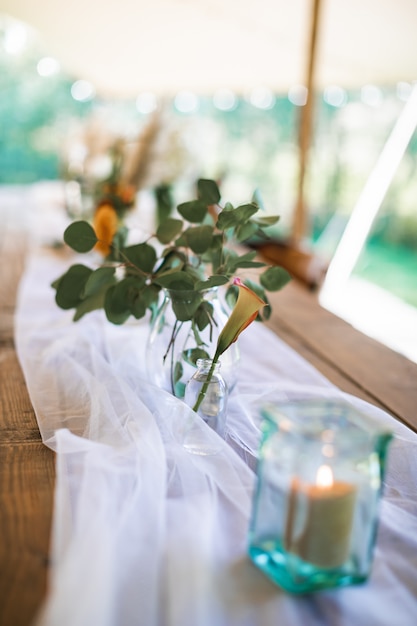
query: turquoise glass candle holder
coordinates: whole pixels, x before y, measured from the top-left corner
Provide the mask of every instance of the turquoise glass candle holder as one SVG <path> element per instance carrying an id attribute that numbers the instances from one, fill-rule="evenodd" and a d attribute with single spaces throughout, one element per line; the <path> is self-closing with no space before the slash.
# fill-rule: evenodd
<path id="1" fill-rule="evenodd" d="M 332 400 L 313 400 L 266 406 L 261 410 L 263 435 L 260 446 L 257 486 L 254 495 L 249 538 L 249 554 L 254 563 L 273 581 L 291 593 L 303 593 L 364 582 L 370 575 L 377 528 L 378 510 L 387 449 L 393 434 L 342 399 Z"/>

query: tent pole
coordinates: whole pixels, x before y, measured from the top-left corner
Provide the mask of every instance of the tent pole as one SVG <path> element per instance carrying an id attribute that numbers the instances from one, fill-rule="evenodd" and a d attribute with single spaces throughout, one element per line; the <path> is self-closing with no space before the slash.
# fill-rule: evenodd
<path id="1" fill-rule="evenodd" d="M 311 19 L 310 34 L 306 80 L 307 94 L 306 104 L 300 110 L 299 133 L 299 168 L 297 194 L 292 227 L 292 243 L 296 246 L 303 240 L 307 232 L 307 214 L 305 198 L 305 186 L 308 163 L 308 154 L 312 136 L 314 105 L 316 57 L 319 25 L 319 17 L 322 0 L 313 0 Z"/>

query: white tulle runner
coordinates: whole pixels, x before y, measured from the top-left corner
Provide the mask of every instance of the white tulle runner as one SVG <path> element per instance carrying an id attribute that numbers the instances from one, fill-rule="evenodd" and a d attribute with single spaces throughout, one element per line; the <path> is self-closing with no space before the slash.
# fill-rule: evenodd
<path id="1" fill-rule="evenodd" d="M 226 440 L 222 440 L 180 401 L 146 382 L 145 343 L 148 329 L 146 321 L 114 327 L 98 311 L 73 324 L 72 313 L 57 308 L 50 283 L 73 261 L 49 249 L 34 248 L 20 286 L 16 320 L 16 340 L 18 352 L 44 444 L 55 450 L 57 474 L 51 548 L 52 565 L 48 596 L 37 622 L 40 626 L 266 626 L 272 625 L 410 626 L 417 621 L 417 436 L 378 409 L 358 400 L 362 410 L 389 424 L 396 434 L 390 453 L 372 578 L 365 585 L 324 592 L 308 597 L 292 597 L 273 585 L 248 561 L 247 540 L 259 430 L 259 405 L 272 394 L 282 399 L 306 395 L 333 396 L 339 391 L 265 327 L 254 323 L 240 338 L 242 361 L 238 384 L 230 398 Z M 194 441 L 203 441 L 215 452 L 206 456 L 192 453 Z"/>

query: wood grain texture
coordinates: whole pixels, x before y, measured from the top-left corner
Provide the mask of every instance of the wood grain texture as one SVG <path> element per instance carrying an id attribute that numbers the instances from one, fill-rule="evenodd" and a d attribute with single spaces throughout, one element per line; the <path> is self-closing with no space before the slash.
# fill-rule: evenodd
<path id="1" fill-rule="evenodd" d="M 0 393 L 0 622 L 1 626 L 30 626 L 46 594 L 48 559 L 53 500 L 55 454 L 41 443 L 36 419 L 16 353 L 13 338 L 13 327 L 16 298 L 19 280 L 23 270 L 27 244 L 24 221 L 20 223 L 16 211 L 19 207 L 15 201 L 15 193 L 0 202 Z"/>
<path id="2" fill-rule="evenodd" d="M 346 391 L 363 398 L 384 409 L 417 432 L 417 365 L 406 358 L 374 340 L 362 334 L 347 323 L 321 307 L 315 294 L 307 290 L 299 283 L 294 281 L 270 297 L 274 313 L 268 325 L 287 342 L 294 347 L 333 382 Z"/>
<path id="3" fill-rule="evenodd" d="M 54 453 L 41 443 L 2 443 L 0 447 L 0 482 L 1 504 L 0 529 L 0 561 L 1 565 L 0 584 L 0 625 L 5 626 L 25 626 L 31 624 L 46 592 L 50 529 L 53 499 L 54 471 Z"/>

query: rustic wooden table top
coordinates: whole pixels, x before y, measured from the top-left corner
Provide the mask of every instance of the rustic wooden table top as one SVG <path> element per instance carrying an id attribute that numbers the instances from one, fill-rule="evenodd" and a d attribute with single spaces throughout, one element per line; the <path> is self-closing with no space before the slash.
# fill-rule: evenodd
<path id="1" fill-rule="evenodd" d="M 18 283 L 23 270 L 27 244 L 26 238 L 15 215 L 16 205 L 0 201 L 0 481 L 0 625 L 5 626 L 26 626 L 32 622 L 46 592 L 54 481 L 54 453 L 42 444 L 36 420 L 14 347 L 13 323 Z M 320 307 L 316 295 L 299 282 L 295 281 L 271 298 L 274 310 L 269 326 L 286 342 L 342 390 L 355 395 L 385 410 L 417 432 L 417 365 L 357 331 L 341 320 Z"/>

